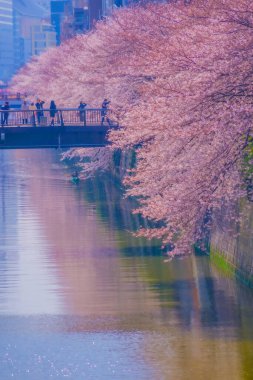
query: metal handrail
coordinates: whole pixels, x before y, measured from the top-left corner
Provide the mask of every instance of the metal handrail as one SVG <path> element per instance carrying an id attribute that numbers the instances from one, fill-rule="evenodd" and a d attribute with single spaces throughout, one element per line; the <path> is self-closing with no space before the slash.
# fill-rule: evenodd
<path id="1" fill-rule="evenodd" d="M 112 110 L 103 108 L 86 108 L 82 109 L 76 108 L 58 108 L 54 110 L 49 108 L 37 109 L 32 110 L 26 109 L 10 109 L 6 110 L 0 108 L 0 121 L 2 127 L 20 126 L 31 126 L 42 127 L 51 125 L 56 126 L 95 126 L 107 124 L 111 126 L 119 125 L 112 117 L 113 115 Z"/>
<path id="2" fill-rule="evenodd" d="M 82 109 L 76 108 L 55 108 L 57 109 L 53 111 L 79 111 L 77 112 L 84 111 L 101 111 L 101 112 L 106 110 L 107 111 L 111 112 L 113 110 L 101 108 L 86 108 Z M 31 111 L 29 112 L 35 111 L 33 112 L 42 111 L 52 111 L 52 109 L 48 108 L 37 109 L 33 110 L 29 109 L 28 110 L 12 108 L 9 108 L 9 110 L 1 110 L 0 108 L 0 112 L 24 112 Z"/>

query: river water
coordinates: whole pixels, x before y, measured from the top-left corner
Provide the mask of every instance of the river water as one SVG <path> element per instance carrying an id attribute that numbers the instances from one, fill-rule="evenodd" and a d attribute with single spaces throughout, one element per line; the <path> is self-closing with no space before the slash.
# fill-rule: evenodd
<path id="1" fill-rule="evenodd" d="M 174 380 L 253 379 L 253 292 L 220 273 L 211 265 L 207 257 L 195 257 L 165 263 L 156 243 L 133 237 L 131 233 L 139 223 L 137 218 L 131 216 L 131 203 L 123 198 L 119 186 L 110 178 L 103 176 L 76 185 L 70 182 L 70 169 L 60 159 L 59 152 L 51 150 L 0 151 L 0 376 L 0 380 L 17 379 L 46 380 L 50 379 L 99 380 Z"/>

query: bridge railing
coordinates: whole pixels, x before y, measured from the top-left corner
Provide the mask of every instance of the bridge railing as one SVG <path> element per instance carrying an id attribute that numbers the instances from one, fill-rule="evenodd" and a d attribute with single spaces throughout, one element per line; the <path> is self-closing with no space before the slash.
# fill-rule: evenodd
<path id="1" fill-rule="evenodd" d="M 56 126 L 96 126 L 105 125 L 116 126 L 117 122 L 113 118 L 113 114 L 111 110 L 97 109 L 86 109 L 82 110 L 75 108 L 62 108 L 55 111 L 49 109 L 33 110 L 0 110 L 0 123 L 2 127 L 11 127 L 16 126 L 20 127 L 31 126 L 35 127 Z"/>

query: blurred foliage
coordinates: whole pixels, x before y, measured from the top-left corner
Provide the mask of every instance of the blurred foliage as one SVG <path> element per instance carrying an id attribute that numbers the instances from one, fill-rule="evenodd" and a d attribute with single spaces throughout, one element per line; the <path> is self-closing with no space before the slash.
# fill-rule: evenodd
<path id="1" fill-rule="evenodd" d="M 244 153 L 242 165 L 242 171 L 245 187 L 246 185 L 247 196 L 248 200 L 252 202 L 253 200 L 253 137 L 250 136 L 248 142 L 247 146 L 244 151 Z"/>

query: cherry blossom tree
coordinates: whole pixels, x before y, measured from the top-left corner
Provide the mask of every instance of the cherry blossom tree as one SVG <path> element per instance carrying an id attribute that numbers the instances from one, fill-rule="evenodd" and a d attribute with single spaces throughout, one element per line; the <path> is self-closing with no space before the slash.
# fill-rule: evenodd
<path id="1" fill-rule="evenodd" d="M 68 41 L 58 48 L 50 50 L 29 64 L 14 78 L 14 88 L 46 99 L 50 96 L 60 106 L 75 106 L 82 98 L 91 105 L 98 106 L 105 95 L 112 100 L 113 110 L 122 127 L 109 133 L 114 149 L 136 149 L 137 165 L 124 180 L 129 195 L 139 198 L 140 206 L 136 212 L 157 223 L 157 228 L 139 230 L 141 234 L 150 237 L 157 237 L 174 247 L 173 254 L 185 254 L 190 252 L 192 244 L 202 237 L 204 218 L 222 205 L 244 195 L 241 166 L 252 131 L 252 55 L 253 5 L 250 0 L 194 0 L 187 5 L 182 0 L 164 4 L 146 4 L 116 11 L 110 19 L 97 23 L 94 31 Z M 102 160 L 109 160 L 110 154 L 102 155 Z M 86 155 L 88 151 L 82 151 L 82 155 Z M 210 217 L 207 228 L 211 226 Z"/>

